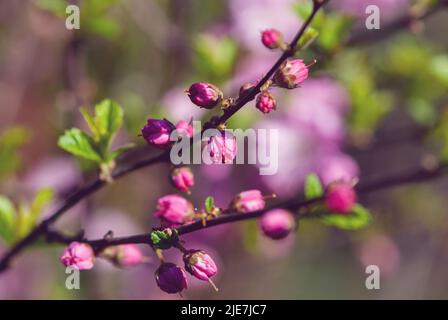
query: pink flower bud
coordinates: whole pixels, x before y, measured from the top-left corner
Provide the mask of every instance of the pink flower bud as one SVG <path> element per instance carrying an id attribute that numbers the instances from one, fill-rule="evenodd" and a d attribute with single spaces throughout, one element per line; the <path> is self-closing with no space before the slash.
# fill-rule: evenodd
<path id="1" fill-rule="evenodd" d="M 194 207 L 189 201 L 182 197 L 173 193 L 172 195 L 167 195 L 158 199 L 158 203 L 157 210 L 154 214 L 156 217 L 160 218 L 170 226 L 177 226 L 192 221 L 194 214 Z"/>
<path id="2" fill-rule="evenodd" d="M 264 113 L 268 113 L 272 110 L 275 110 L 277 104 L 275 98 L 271 93 L 267 92 L 262 92 L 257 96 L 256 103 L 256 108 L 260 110 L 260 111 Z"/>
<path id="3" fill-rule="evenodd" d="M 331 212 L 344 214 L 350 212 L 355 204 L 357 199 L 357 197 L 352 185 L 352 184 L 345 182 L 335 182 L 330 184 L 327 190 L 325 198 L 325 203 L 327 207 Z"/>
<path id="4" fill-rule="evenodd" d="M 294 217 L 292 213 L 286 210 L 282 209 L 274 209 L 265 213 L 262 217 L 260 221 L 260 225 L 262 230 L 265 235 L 272 239 L 276 240 L 285 238 L 295 227 L 295 222 Z"/>
<path id="5" fill-rule="evenodd" d="M 218 135 L 213 136 L 209 139 L 207 147 L 212 161 L 214 163 L 232 163 L 233 159 L 236 157 L 237 147 L 236 137 L 229 131 L 224 130 Z"/>
<path id="6" fill-rule="evenodd" d="M 279 68 L 274 75 L 273 79 L 275 84 L 283 88 L 290 89 L 297 88 L 301 83 L 307 79 L 308 75 L 308 68 L 301 59 L 291 59 L 285 61 Z"/>
<path id="7" fill-rule="evenodd" d="M 190 99 L 195 105 L 205 108 L 210 109 L 214 107 L 221 101 L 223 97 L 223 93 L 215 86 L 211 84 L 207 83 L 195 83 L 190 86 L 187 92 Z"/>
<path id="8" fill-rule="evenodd" d="M 150 144 L 161 148 L 165 148 L 171 144 L 170 137 L 171 132 L 175 129 L 173 124 L 167 120 L 163 119 L 164 120 L 154 119 L 148 119 L 146 124 L 141 131 L 142 135 L 146 141 Z"/>
<path id="9" fill-rule="evenodd" d="M 93 268 L 94 264 L 95 256 L 94 252 L 91 246 L 85 243 L 72 242 L 64 251 L 59 260 L 66 266 L 68 266 L 74 269 L 81 270 L 85 270 Z"/>
<path id="10" fill-rule="evenodd" d="M 183 192 L 188 192 L 190 188 L 194 185 L 194 176 L 190 168 L 188 167 L 180 167 L 174 169 L 171 174 L 171 178 L 174 185 L 177 189 Z"/>
<path id="11" fill-rule="evenodd" d="M 137 245 L 131 244 L 124 244 L 126 245 L 122 245 L 118 246 L 117 260 L 117 264 L 122 267 L 131 267 L 137 265 L 141 263 L 143 259 L 143 255 L 140 249 Z"/>
<path id="12" fill-rule="evenodd" d="M 260 190 L 250 190 L 242 192 L 235 196 L 232 202 L 231 207 L 235 210 L 239 212 L 244 213 L 261 210 L 265 208 L 265 200 Z"/>
<path id="13" fill-rule="evenodd" d="M 185 271 L 181 268 L 172 263 L 162 263 L 156 271 L 155 276 L 158 287 L 165 292 L 172 294 L 176 293 L 180 293 L 182 290 L 186 289 L 188 285 Z"/>
<path id="14" fill-rule="evenodd" d="M 284 45 L 282 33 L 275 29 L 270 29 L 263 31 L 261 35 L 261 40 L 264 46 L 265 46 L 270 49 L 275 49 L 280 47 Z"/>
<path id="15" fill-rule="evenodd" d="M 189 138 L 193 137 L 193 126 L 188 122 L 184 120 L 180 120 L 176 125 L 176 129 L 177 129 L 179 134 L 188 136 Z"/>
<path id="16" fill-rule="evenodd" d="M 205 281 L 209 281 L 209 278 L 217 274 L 217 267 L 215 263 L 211 257 L 203 251 L 199 250 L 190 250 L 186 253 L 185 253 L 183 258 L 185 265 L 185 269 L 194 276 L 199 279 Z"/>

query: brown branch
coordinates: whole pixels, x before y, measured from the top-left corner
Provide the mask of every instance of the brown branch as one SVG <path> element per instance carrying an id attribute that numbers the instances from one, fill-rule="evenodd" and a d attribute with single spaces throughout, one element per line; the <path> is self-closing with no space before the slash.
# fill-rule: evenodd
<path id="1" fill-rule="evenodd" d="M 79 189 L 62 203 L 60 207 L 48 218 L 44 220 L 27 235 L 6 252 L 0 261 L 0 273 L 7 269 L 12 259 L 24 249 L 42 235 L 44 235 L 49 231 L 49 227 L 65 212 L 79 202 L 97 191 L 108 184 L 103 181 L 98 179 Z M 285 51 L 273 66 L 256 86 L 245 95 L 237 99 L 235 104 L 229 107 L 219 119 L 218 122 L 210 121 L 204 125 L 204 129 L 212 126 L 216 126 L 226 121 L 246 104 L 255 98 L 255 95 L 259 92 L 261 87 L 267 82 L 282 63 L 288 58 L 294 55 L 297 43 L 319 10 L 328 0 L 313 0 L 313 11 L 298 32 L 289 45 L 289 50 Z M 170 151 L 169 149 L 158 156 L 143 160 L 122 169 L 116 170 L 111 177 L 118 179 L 130 173 L 153 164 L 163 162 L 168 162 Z"/>
<path id="2" fill-rule="evenodd" d="M 324 198 L 320 198 L 309 200 L 304 200 L 300 195 L 287 200 L 281 201 L 262 210 L 246 213 L 239 213 L 235 212 L 221 215 L 207 222 L 205 226 L 199 221 L 177 228 L 179 235 L 183 235 L 216 226 L 234 222 L 258 218 L 268 211 L 274 208 L 282 208 L 291 210 L 299 219 L 316 217 L 315 215 L 304 213 L 300 210 L 318 202 Z M 413 171 L 396 174 L 390 176 L 374 179 L 367 183 L 358 185 L 357 190 L 357 194 L 364 194 L 387 189 L 394 187 L 416 183 L 424 182 L 436 179 L 448 173 L 448 164 L 442 164 L 434 168 L 419 168 Z M 73 241 L 80 241 L 90 244 L 96 252 L 100 252 L 107 247 L 116 245 L 129 244 L 145 244 L 152 245 L 150 233 L 140 234 L 131 236 L 114 238 L 109 237 L 100 239 L 88 240 L 79 235 L 75 237 L 67 237 L 56 232 L 51 234 L 49 241 L 67 244 Z"/>

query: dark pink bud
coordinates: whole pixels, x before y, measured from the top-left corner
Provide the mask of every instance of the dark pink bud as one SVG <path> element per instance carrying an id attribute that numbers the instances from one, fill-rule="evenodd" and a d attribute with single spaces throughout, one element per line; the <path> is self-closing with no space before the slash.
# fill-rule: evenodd
<path id="1" fill-rule="evenodd" d="M 280 239 L 287 237 L 290 232 L 295 228 L 295 221 L 294 217 L 292 213 L 286 210 L 282 209 L 274 209 L 265 213 L 262 217 L 260 221 L 260 225 L 262 230 L 265 235 L 275 240 Z"/>
<path id="2" fill-rule="evenodd" d="M 157 211 L 153 214 L 157 217 L 163 220 L 171 226 L 177 226 L 192 221 L 194 214 L 194 207 L 189 201 L 182 197 L 173 193 L 172 195 L 167 195 L 158 199 Z"/>
<path id="3" fill-rule="evenodd" d="M 183 192 L 188 192 L 190 188 L 194 185 L 194 176 L 190 168 L 188 167 L 180 167 L 174 169 L 171 174 L 171 179 L 175 187 L 179 190 Z"/>
<path id="4" fill-rule="evenodd" d="M 261 210 L 265 208 L 265 198 L 259 190 L 250 190 L 242 192 L 235 196 L 232 202 L 231 207 L 235 210 L 239 212 L 244 213 Z"/>
<path id="5" fill-rule="evenodd" d="M 223 130 L 225 131 L 221 131 L 219 135 L 212 136 L 208 141 L 207 150 L 209 152 L 211 159 L 213 163 L 226 163 L 224 164 L 232 163 L 233 159 L 236 157 L 237 147 L 236 137 L 229 131 Z"/>
<path id="6" fill-rule="evenodd" d="M 173 124 L 167 120 L 163 119 L 164 120 L 154 119 L 148 119 L 146 124 L 141 131 L 142 135 L 146 141 L 150 144 L 161 148 L 165 148 L 171 144 L 170 137 L 171 133 L 175 128 Z"/>
<path id="7" fill-rule="evenodd" d="M 325 203 L 329 211 L 334 213 L 338 213 L 345 214 L 350 212 L 355 204 L 357 199 L 356 193 L 353 188 L 352 184 L 345 182 L 335 182 L 329 185 L 325 197 Z"/>
<path id="8" fill-rule="evenodd" d="M 275 110 L 277 104 L 274 96 L 270 93 L 266 91 L 261 93 L 257 96 L 256 103 L 256 108 L 260 110 L 260 111 L 264 113 L 268 113 L 272 110 Z"/>
<path id="9" fill-rule="evenodd" d="M 297 88 L 301 83 L 307 79 L 308 75 L 308 68 L 301 59 L 291 59 L 285 61 L 279 68 L 274 75 L 273 79 L 275 84 L 280 87 L 284 88 L 289 89 Z"/>
<path id="10" fill-rule="evenodd" d="M 182 290 L 186 289 L 188 285 L 185 271 L 181 268 L 172 263 L 162 263 L 156 271 L 155 275 L 157 286 L 158 284 L 159 288 L 165 292 L 172 294 L 182 292 Z"/>
<path id="11" fill-rule="evenodd" d="M 205 108 L 210 109 L 214 107 L 221 101 L 223 97 L 223 93 L 215 86 L 211 84 L 207 83 L 195 83 L 190 86 L 187 92 L 190 99 L 195 105 Z"/>
<path id="12" fill-rule="evenodd" d="M 261 35 L 261 40 L 264 45 L 265 46 L 270 49 L 275 49 L 280 47 L 284 45 L 283 37 L 282 33 L 275 29 L 269 29 L 264 31 L 263 31 Z"/>
<path id="13" fill-rule="evenodd" d="M 185 265 L 185 269 L 194 276 L 199 279 L 205 281 L 209 281 L 209 278 L 214 276 L 217 272 L 217 267 L 215 263 L 211 257 L 203 251 L 199 250 L 190 250 L 186 253 L 185 253 L 183 258 Z"/>
<path id="14" fill-rule="evenodd" d="M 179 134 L 188 136 L 189 138 L 193 137 L 193 126 L 188 122 L 184 120 L 180 120 L 176 125 L 176 129 L 177 129 Z"/>
<path id="15" fill-rule="evenodd" d="M 93 268 L 94 264 L 95 254 L 91 246 L 85 243 L 72 242 L 64 251 L 59 260 L 66 266 L 79 270 L 85 270 Z"/>

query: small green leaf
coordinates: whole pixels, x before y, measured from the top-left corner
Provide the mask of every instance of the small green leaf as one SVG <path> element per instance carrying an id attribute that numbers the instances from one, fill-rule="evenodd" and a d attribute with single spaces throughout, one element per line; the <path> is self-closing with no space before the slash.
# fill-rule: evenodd
<path id="1" fill-rule="evenodd" d="M 71 153 L 76 156 L 97 162 L 101 162 L 101 157 L 95 149 L 95 145 L 93 139 L 76 127 L 69 130 L 66 130 L 64 134 L 59 138 L 58 142 L 58 146 L 66 151 Z"/>
<path id="2" fill-rule="evenodd" d="M 299 40 L 299 48 L 302 50 L 306 48 L 313 43 L 316 38 L 318 37 L 319 33 L 317 30 L 311 27 L 308 27 L 301 38 Z"/>
<path id="3" fill-rule="evenodd" d="M 325 224 L 336 227 L 341 229 L 350 230 L 358 230 L 365 227 L 370 223 L 372 219 L 370 214 L 368 210 L 361 205 L 360 204 L 356 204 L 353 209 L 351 213 L 347 214 L 340 214 L 332 213 L 325 215 L 320 220 Z"/>
<path id="4" fill-rule="evenodd" d="M 152 246 L 157 249 L 161 249 L 165 250 L 170 248 L 172 247 L 179 241 L 178 232 L 176 229 L 167 228 L 163 230 L 155 230 L 151 232 L 150 237 L 152 242 Z"/>
<path id="5" fill-rule="evenodd" d="M 38 218 L 41 214 L 44 208 L 48 203 L 52 201 L 54 194 L 53 190 L 50 188 L 45 188 L 41 189 L 37 192 L 33 201 L 31 204 L 30 211 L 32 218 L 34 220 L 34 224 L 36 222 Z"/>
<path id="6" fill-rule="evenodd" d="M 123 117 L 123 111 L 119 104 L 109 99 L 105 99 L 99 103 L 95 107 L 95 118 L 96 126 L 101 136 L 106 136 L 110 138 L 115 134 L 122 125 Z"/>
<path id="7" fill-rule="evenodd" d="M 14 206 L 9 199 L 3 196 L 0 196 L 0 238 L 4 239 L 6 243 L 12 243 L 14 239 L 14 227 L 16 214 L 16 210 Z"/>
<path id="8" fill-rule="evenodd" d="M 318 198 L 323 196 L 324 192 L 324 190 L 319 178 L 315 173 L 311 173 L 306 177 L 305 186 L 305 198 L 309 200 L 312 199 Z"/>
<path id="9" fill-rule="evenodd" d="M 91 115 L 86 108 L 82 107 L 81 106 L 80 111 L 84 119 L 88 125 L 90 130 L 91 130 L 94 140 L 98 142 L 100 138 L 100 133 L 96 125 L 95 120 Z"/>
<path id="10" fill-rule="evenodd" d="M 212 213 L 215 207 L 214 200 L 215 199 L 211 196 L 208 196 L 205 201 L 205 208 L 207 213 Z"/>

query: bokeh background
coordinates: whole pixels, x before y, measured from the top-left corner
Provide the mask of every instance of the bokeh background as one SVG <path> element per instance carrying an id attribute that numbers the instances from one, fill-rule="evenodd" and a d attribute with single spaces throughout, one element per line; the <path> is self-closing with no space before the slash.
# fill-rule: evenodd
<path id="1" fill-rule="evenodd" d="M 117 144 L 131 141 L 139 144 L 138 149 L 119 160 L 126 164 L 156 152 L 137 136 L 147 117 L 165 117 L 172 121 L 207 118 L 218 111 L 205 111 L 193 106 L 183 91 L 191 82 L 206 81 L 220 86 L 227 96 L 235 96 L 241 83 L 258 80 L 280 55 L 263 47 L 260 41 L 260 31 L 273 27 L 283 32 L 287 40 L 291 39 L 305 17 L 311 0 L 94 0 L 72 1 L 81 7 L 81 30 L 71 32 L 65 28 L 66 0 L 0 0 L 0 193 L 17 206 L 26 206 L 42 188 L 53 188 L 55 199 L 44 209 L 38 220 L 51 213 L 59 201 L 98 174 L 92 165 L 78 160 L 57 147 L 58 136 L 72 126 L 85 127 L 78 106 L 91 107 L 106 96 L 118 101 L 125 110 L 125 122 L 116 139 Z M 199 207 L 208 195 L 214 196 L 219 206 L 226 206 L 237 192 L 254 188 L 286 198 L 300 192 L 307 172 L 317 172 L 325 183 L 343 177 L 359 177 L 362 181 L 412 169 L 447 156 L 448 116 L 448 40 L 446 36 L 448 10 L 438 12 L 422 22 L 415 21 L 390 34 L 382 34 L 382 30 L 367 30 L 364 25 L 366 4 L 377 4 L 381 11 L 381 28 L 398 18 L 425 9 L 437 0 L 333 0 L 312 25 L 320 34 L 316 41 L 300 55 L 307 62 L 317 59 L 318 63 L 311 68 L 309 79 L 296 91 L 273 91 L 278 100 L 278 111 L 264 116 L 250 103 L 228 123 L 231 128 L 276 128 L 280 131 L 279 172 L 272 176 L 259 176 L 257 166 L 193 166 L 197 184 L 189 198 Z M 217 261 L 220 271 L 215 281 L 221 290 L 216 294 L 208 284 L 192 279 L 184 297 L 194 299 L 381 299 L 423 299 L 448 297 L 448 277 L 446 271 L 448 260 L 448 180 L 443 178 L 429 183 L 389 189 L 361 196 L 361 202 L 371 210 L 374 220 L 367 228 L 356 232 L 333 229 L 314 220 L 302 220 L 296 234 L 275 243 L 259 233 L 256 220 L 208 229 L 184 237 L 189 247 L 206 249 Z M 177 299 L 160 291 L 155 285 L 154 272 L 158 263 L 149 248 L 142 247 L 150 262 L 132 269 L 120 270 L 99 259 L 94 269 L 81 273 L 81 290 L 65 289 L 65 268 L 58 261 L 62 246 L 38 244 L 17 258 L 13 267 L 0 276 L 0 299 Z M 110 229 L 118 236 L 145 232 L 158 223 L 152 216 L 158 197 L 175 191 L 168 181 L 168 165 L 161 164 L 134 173 L 103 189 L 68 212 L 57 224 L 60 230 L 74 233 L 83 228 L 89 238 L 101 237 Z M 365 289 L 365 265 L 376 264 L 381 268 L 381 290 Z M 180 263 L 180 255 L 172 250 L 167 254 L 170 260 Z M 0 254 L 8 245 L 0 240 Z"/>

